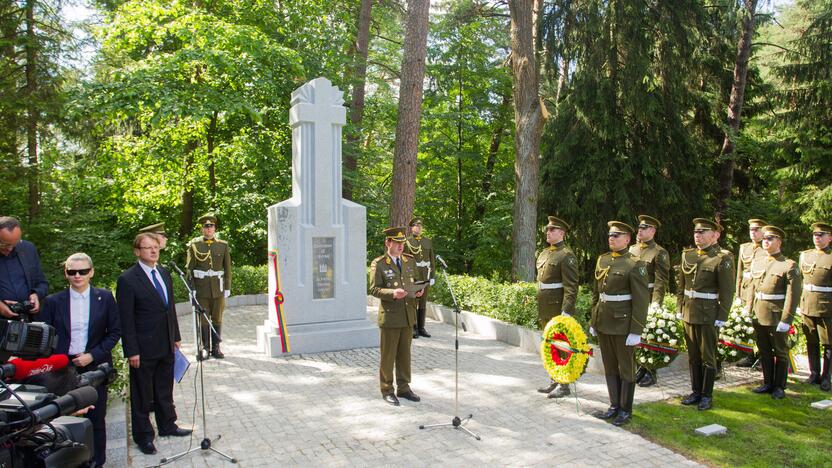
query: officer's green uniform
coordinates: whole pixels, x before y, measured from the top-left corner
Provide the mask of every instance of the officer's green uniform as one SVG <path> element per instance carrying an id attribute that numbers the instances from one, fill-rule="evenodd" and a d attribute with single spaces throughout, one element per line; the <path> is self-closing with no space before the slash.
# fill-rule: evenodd
<path id="1" fill-rule="evenodd" d="M 832 365 L 832 243 L 821 250 L 817 248 L 803 251 L 800 256 L 799 266 L 804 279 L 800 308 L 803 319 L 802 328 L 807 341 L 807 349 L 810 371 L 810 378 L 805 382 L 813 384 L 820 384 L 822 390 L 828 391 L 832 390 L 830 365 Z M 832 225 L 818 222 L 812 225 L 814 235 L 827 235 L 832 234 Z M 821 358 L 820 351 L 823 345 L 823 362 L 821 367 Z"/>
<path id="2" fill-rule="evenodd" d="M 618 252 L 608 252 L 598 258 L 594 272 L 595 281 L 591 315 L 591 326 L 597 336 L 601 351 L 611 407 L 602 417 L 607 419 L 617 415 L 616 424 L 623 424 L 630 417 L 635 386 L 635 367 L 634 346 L 626 346 L 628 335 L 641 336 L 646 321 L 650 299 L 646 266 L 625 248 Z M 621 221 L 611 221 L 608 223 L 610 235 L 633 234 L 633 228 Z"/>
<path id="3" fill-rule="evenodd" d="M 753 391 L 757 393 L 771 393 L 774 398 L 783 398 L 789 366 L 787 335 L 788 327 L 792 321 L 800 298 L 802 287 L 802 278 L 797 263 L 778 252 L 774 255 L 757 256 L 750 267 L 752 275 L 750 305 L 754 315 L 753 323 L 764 379 L 764 384 Z M 765 226 L 763 229 L 766 236 L 772 235 L 784 240 L 785 234 L 781 229 L 774 226 Z M 778 324 L 785 329 L 777 332 Z"/>
<path id="4" fill-rule="evenodd" d="M 209 315 L 219 338 L 212 341 L 209 325 L 201 316 L 200 321 L 203 347 L 207 352 L 211 342 L 210 353 L 216 357 L 223 357 L 218 344 L 221 340 L 222 320 L 225 302 L 225 298 L 230 294 L 232 279 L 230 249 L 226 241 L 215 239 L 207 239 L 202 236 L 192 239 L 187 245 L 186 271 L 194 286 L 197 299 Z M 210 221 L 216 224 L 217 220 L 214 215 L 208 214 L 199 219 L 200 224 Z"/>
<path id="5" fill-rule="evenodd" d="M 386 253 L 372 261 L 370 271 L 369 294 L 380 299 L 378 313 L 378 325 L 380 329 L 380 388 L 382 396 L 394 394 L 394 367 L 395 369 L 395 392 L 399 396 L 410 393 L 412 328 L 416 322 L 416 298 L 407 297 L 400 299 L 394 299 L 394 290 L 401 288 L 405 289 L 406 285 L 413 284 L 417 275 L 415 261 L 410 255 L 402 254 L 400 269 L 395 260 Z M 385 229 L 387 238 L 396 242 L 405 242 L 405 227 Z"/>
<path id="6" fill-rule="evenodd" d="M 751 265 L 755 258 L 759 256 L 765 257 L 767 255 L 758 242 L 751 241 L 740 245 L 738 259 L 736 281 L 736 295 L 742 304 L 748 304 L 751 300 L 750 294 L 751 278 Z M 748 219 L 749 228 L 762 228 L 769 224 L 762 219 Z"/>
<path id="7" fill-rule="evenodd" d="M 565 313 L 569 315 L 575 315 L 575 303 L 578 290 L 578 262 L 572 250 L 561 241 L 542 250 L 536 260 L 538 290 L 537 294 L 538 314 L 538 322 L 541 329 L 555 316 Z M 549 385 L 537 390 L 542 393 L 547 393 L 550 398 L 559 398 L 570 394 L 569 385 L 558 384 L 552 380 Z M 542 232 L 546 233 L 549 229 L 559 229 L 568 232 L 569 226 L 566 222 L 553 216 L 549 216 L 547 225 L 542 228 Z"/>
<path id="8" fill-rule="evenodd" d="M 678 275 L 677 310 L 681 311 L 685 329 L 685 338 L 688 352 L 692 394 L 683 400 L 683 404 L 699 404 L 700 409 L 708 409 L 711 405 L 713 385 L 717 366 L 716 352 L 718 336 L 716 322 L 727 321 L 734 294 L 735 280 L 733 261 L 733 256 L 729 251 L 722 249 L 716 243 L 704 249 L 684 249 Z M 714 221 L 701 218 L 693 219 L 694 229 L 702 229 L 722 231 L 722 227 Z"/>
<path id="9" fill-rule="evenodd" d="M 429 281 L 432 286 L 435 281 L 435 256 L 431 239 L 421 235 L 418 236 L 410 235 L 407 239 L 404 252 L 412 256 L 414 259 L 416 267 L 416 279 L 419 281 Z M 416 338 L 420 335 L 426 337 L 430 337 L 425 328 L 426 313 L 426 309 L 429 287 L 427 287 L 421 297 L 417 298 L 417 322 L 413 332 L 413 337 Z M 422 224 L 421 218 L 417 217 L 413 217 L 410 221 L 409 226 L 411 227 L 417 224 Z"/>

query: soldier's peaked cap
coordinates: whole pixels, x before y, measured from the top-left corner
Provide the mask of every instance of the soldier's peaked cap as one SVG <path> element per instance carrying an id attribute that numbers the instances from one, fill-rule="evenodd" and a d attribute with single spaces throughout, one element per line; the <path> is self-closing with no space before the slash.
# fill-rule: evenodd
<path id="1" fill-rule="evenodd" d="M 766 221 L 761 219 L 755 218 L 748 220 L 749 227 L 764 227 L 769 225 L 770 224 Z"/>
<path id="2" fill-rule="evenodd" d="M 780 228 L 776 226 L 771 225 L 767 225 L 762 228 L 764 235 L 772 234 L 785 240 L 785 232 Z"/>
<path id="3" fill-rule="evenodd" d="M 198 219 L 198 223 L 200 224 L 204 224 L 209 221 L 214 224 L 218 224 L 218 220 L 215 214 L 213 213 L 206 213 Z"/>
<path id="4" fill-rule="evenodd" d="M 542 230 L 545 233 L 548 229 L 552 228 L 561 229 L 565 231 L 569 231 L 570 227 L 568 223 L 554 216 L 548 216 L 548 224 L 543 227 Z"/>
<path id="5" fill-rule="evenodd" d="M 407 230 L 405 227 L 389 227 L 383 230 L 383 231 L 387 239 L 392 240 L 396 242 L 406 242 L 406 236 L 405 234 Z"/>
<path id="6" fill-rule="evenodd" d="M 694 218 L 692 222 L 694 225 L 694 229 L 705 229 L 714 230 L 722 233 L 723 227 L 719 224 L 712 220 L 704 218 Z"/>
<path id="7" fill-rule="evenodd" d="M 418 216 L 413 216 L 410 220 L 408 224 L 408 226 L 412 226 L 411 227 L 417 224 L 423 224 L 422 218 Z"/>
<path id="8" fill-rule="evenodd" d="M 832 227 L 829 223 L 821 222 L 817 222 L 813 224 L 812 225 L 813 232 L 821 232 L 832 233 Z"/>
<path id="9" fill-rule="evenodd" d="M 621 221 L 616 221 L 614 220 L 607 223 L 610 233 L 624 233 L 632 235 L 636 231 L 634 231 L 633 227 Z"/>
<path id="10" fill-rule="evenodd" d="M 645 224 L 652 227 L 657 228 L 661 227 L 660 221 L 654 217 L 647 215 L 639 215 L 638 218 L 639 224 Z"/>
<path id="11" fill-rule="evenodd" d="M 139 230 L 140 233 L 144 233 L 148 232 L 161 235 L 166 235 L 165 230 L 165 223 L 158 223 L 153 225 L 145 226 Z"/>

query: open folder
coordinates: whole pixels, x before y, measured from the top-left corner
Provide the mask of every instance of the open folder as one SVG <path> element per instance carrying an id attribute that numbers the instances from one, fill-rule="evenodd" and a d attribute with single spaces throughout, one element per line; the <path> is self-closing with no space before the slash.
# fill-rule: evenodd
<path id="1" fill-rule="evenodd" d="M 183 354 L 181 350 L 177 348 L 175 351 L 174 372 L 174 376 L 175 382 L 180 383 L 182 379 L 187 371 L 190 365 L 188 358 Z"/>
<path id="2" fill-rule="evenodd" d="M 407 297 L 414 298 L 416 293 L 420 291 L 425 289 L 429 284 L 429 279 L 424 281 L 415 281 L 410 284 L 406 284 L 404 287 L 408 294 Z"/>

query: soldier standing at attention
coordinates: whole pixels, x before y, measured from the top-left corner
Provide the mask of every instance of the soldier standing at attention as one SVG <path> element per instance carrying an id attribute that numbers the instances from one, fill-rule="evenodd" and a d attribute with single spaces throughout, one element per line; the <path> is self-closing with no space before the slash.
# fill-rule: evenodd
<path id="1" fill-rule="evenodd" d="M 752 390 L 756 393 L 771 393 L 772 398 L 781 399 L 785 397 L 785 388 L 789 365 L 787 335 L 799 301 L 802 288 L 802 278 L 796 262 L 785 257 L 780 251 L 785 234 L 782 229 L 770 225 L 764 227 L 762 246 L 767 255 L 755 257 L 751 267 L 752 280 L 749 306 L 753 313 L 753 324 L 763 372 L 764 380 L 762 385 Z"/>
<path id="2" fill-rule="evenodd" d="M 682 314 L 685 330 L 685 339 L 688 351 L 692 393 L 682 400 L 683 405 L 698 405 L 698 410 L 706 410 L 712 408 L 712 394 L 717 364 L 716 354 L 718 333 L 718 328 L 725 325 L 733 299 L 735 285 L 734 278 L 733 255 L 728 251 L 720 248 L 718 242 L 723 228 L 714 221 L 702 218 L 693 219 L 695 249 L 685 249 L 682 254 L 681 264 L 679 270 L 677 299 L 678 309 Z"/>
<path id="3" fill-rule="evenodd" d="M 193 282 L 197 299 L 209 315 L 217 335 L 212 341 L 210 326 L 205 319 L 200 316 L 201 335 L 205 357 L 209 354 L 214 357 L 220 359 L 225 357 L 220 348 L 223 312 L 226 298 L 230 296 L 231 280 L 231 263 L 230 250 L 227 242 L 216 238 L 217 217 L 210 213 L 201 217 L 198 221 L 202 226 L 202 236 L 192 239 L 187 246 L 186 272 Z"/>
<path id="4" fill-rule="evenodd" d="M 422 235 L 422 219 L 419 217 L 413 217 L 409 223 L 411 235 L 407 239 L 404 252 L 414 258 L 416 269 L 416 281 L 429 281 L 429 286 L 432 286 L 435 282 L 435 257 L 431 239 Z M 413 339 L 423 336 L 430 339 L 431 335 L 425 330 L 426 310 L 426 306 L 429 287 L 427 287 L 420 298 L 418 298 L 417 309 L 417 323 L 413 330 Z"/>
<path id="5" fill-rule="evenodd" d="M 542 228 L 549 246 L 538 255 L 536 265 L 537 270 L 538 292 L 537 296 L 539 325 L 542 330 L 552 317 L 560 315 L 570 316 L 575 314 L 575 303 L 578 290 L 578 262 L 573 252 L 564 242 L 564 237 L 570 226 L 565 222 L 553 216 L 549 216 L 547 225 Z M 538 392 L 547 393 L 549 398 L 559 398 L 571 394 L 569 385 L 559 384 L 552 380 L 549 385 L 538 389 Z"/>
<path id="6" fill-rule="evenodd" d="M 830 380 L 830 365 L 832 365 L 832 225 L 821 222 L 812 224 L 814 249 L 803 251 L 800 256 L 799 264 L 804 280 L 800 309 L 803 320 L 802 328 L 806 337 L 810 376 L 805 382 L 811 384 L 819 384 L 822 391 L 830 391 L 832 387 Z M 823 345 L 823 363 L 821 368 L 820 352 Z"/>
<path id="7" fill-rule="evenodd" d="M 397 396 L 415 402 L 420 401 L 420 397 L 410 389 L 412 329 L 416 321 L 416 309 L 417 299 L 422 296 L 423 291 L 416 292 L 414 297 L 410 297 L 405 287 L 416 282 L 416 266 L 413 257 L 403 253 L 406 240 L 405 227 L 391 227 L 384 230 L 386 253 L 371 262 L 369 291 L 372 296 L 379 298 L 378 323 L 380 330 L 380 388 L 384 401 L 393 406 L 400 406 Z M 396 387 L 394 390 L 394 369 Z"/>
<path id="8" fill-rule="evenodd" d="M 760 256 L 764 257 L 767 255 L 761 245 L 763 234 L 762 228 L 769 224 L 761 219 L 749 219 L 749 237 L 751 241 L 740 245 L 738 258 L 736 282 L 736 296 L 735 303 L 745 305 L 751 302 L 750 292 L 751 282 L 751 265 L 754 259 Z M 742 359 L 736 363 L 736 367 L 751 367 L 756 360 L 755 355 L 752 354 Z"/>
<path id="9" fill-rule="evenodd" d="M 633 228 L 621 221 L 610 221 L 608 236 L 609 252 L 598 257 L 594 274 L 595 282 L 591 319 L 590 334 L 597 336 L 601 351 L 608 391 L 611 405 L 608 410 L 596 416 L 602 419 L 615 418 L 613 424 L 620 427 L 631 419 L 635 384 L 635 362 L 634 347 L 639 344 L 646 319 L 650 300 L 646 266 L 633 255 L 627 248 L 634 232 Z"/>
<path id="10" fill-rule="evenodd" d="M 656 243 L 655 238 L 656 233 L 661 224 L 656 218 L 646 215 L 641 215 L 637 217 L 639 222 L 636 237 L 637 243 L 629 247 L 629 251 L 639 260 L 645 263 L 648 275 L 648 287 L 651 293 L 651 303 L 662 306 L 665 294 L 669 285 L 670 263 L 668 251 Z M 654 385 L 658 379 L 654 371 L 641 367 L 636 374 L 636 382 L 642 387 L 648 387 Z"/>
<path id="11" fill-rule="evenodd" d="M 160 245 L 160 249 L 165 249 L 167 242 L 167 236 L 165 230 L 165 223 L 158 223 L 152 225 L 146 226 L 140 229 L 138 233 L 143 233 L 148 232 L 157 235 L 158 240 Z"/>

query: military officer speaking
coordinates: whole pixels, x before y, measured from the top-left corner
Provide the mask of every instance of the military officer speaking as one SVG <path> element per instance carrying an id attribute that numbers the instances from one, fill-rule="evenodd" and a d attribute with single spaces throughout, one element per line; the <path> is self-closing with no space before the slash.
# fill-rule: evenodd
<path id="1" fill-rule="evenodd" d="M 547 225 L 542 228 L 549 246 L 541 251 L 536 261 L 538 289 L 537 297 L 538 309 L 538 320 L 541 330 L 554 317 L 562 314 L 568 316 L 575 315 L 575 303 L 578 290 L 578 263 L 576 257 L 572 251 L 564 242 L 564 237 L 570 226 L 565 222 L 553 216 L 549 216 Z M 570 394 L 569 386 L 551 380 L 549 385 L 538 389 L 538 392 L 547 393 L 549 398 L 559 398 Z"/>
<path id="2" fill-rule="evenodd" d="M 405 253 L 411 255 L 414 259 L 416 267 L 416 279 L 420 281 L 429 281 L 429 286 L 425 288 L 422 296 L 418 298 L 417 309 L 417 322 L 413 330 L 413 338 L 423 337 L 430 338 L 431 336 L 426 330 L 425 326 L 426 314 L 426 307 L 429 287 L 435 283 L 435 256 L 431 239 L 422 235 L 423 224 L 421 217 L 414 217 L 409 221 L 410 231 L 410 235 L 407 239 L 405 245 Z"/>
<path id="3" fill-rule="evenodd" d="M 197 299 L 207 312 L 217 333 L 216 337 L 212 337 L 209 325 L 204 318 L 200 317 L 202 345 L 206 356 L 210 353 L 214 358 L 224 358 L 220 346 L 225 298 L 230 297 L 231 281 L 231 263 L 230 250 L 227 242 L 216 238 L 217 218 L 214 214 L 210 213 L 199 218 L 198 222 L 202 225 L 202 236 L 192 239 L 187 245 L 186 270 L 188 276 L 193 282 Z"/>
<path id="4" fill-rule="evenodd" d="M 755 257 L 750 269 L 752 278 L 749 307 L 753 314 L 753 325 L 763 371 L 764 383 L 751 391 L 757 393 L 770 393 L 773 399 L 784 399 L 789 364 L 787 335 L 799 301 L 802 288 L 802 278 L 796 262 L 785 257 L 780 251 L 785 234 L 781 228 L 771 225 L 763 227 L 762 248 L 768 255 Z"/>
<path id="5" fill-rule="evenodd" d="M 728 251 L 720 248 L 718 242 L 723 228 L 714 221 L 702 218 L 693 219 L 695 249 L 684 249 L 678 275 L 677 310 L 681 311 L 685 330 L 685 337 L 688 353 L 692 393 L 682 400 L 682 405 L 698 405 L 698 410 L 706 410 L 712 408 L 712 394 L 717 364 L 716 350 L 717 346 L 718 328 L 725 325 L 734 295 L 734 276 L 733 255 Z"/>
<path id="6" fill-rule="evenodd" d="M 655 238 L 657 230 L 661 225 L 658 219 L 647 215 L 638 215 L 639 222 L 636 237 L 637 243 L 629 247 L 629 251 L 639 260 L 645 263 L 648 275 L 648 287 L 651 293 L 651 302 L 661 306 L 669 286 L 670 263 L 668 251 L 656 243 Z M 636 372 L 636 381 L 640 387 L 648 387 L 653 385 L 658 381 L 655 371 L 642 367 Z"/>
<path id="7" fill-rule="evenodd" d="M 742 305 L 750 303 L 752 298 L 749 296 L 751 284 L 751 274 L 750 270 L 753 260 L 759 256 L 765 257 L 766 253 L 761 244 L 763 236 L 763 227 L 769 224 L 761 219 L 755 218 L 748 220 L 750 242 L 742 243 L 739 248 L 736 281 L 736 296 L 735 303 Z M 751 367 L 754 363 L 756 359 L 754 353 L 742 359 L 735 364 L 739 367 Z"/>
<path id="8" fill-rule="evenodd" d="M 635 364 L 634 347 L 640 343 L 650 301 L 647 271 L 645 264 L 637 259 L 627 248 L 634 232 L 632 227 L 620 221 L 610 221 L 608 236 L 609 252 L 598 257 L 594 273 L 595 283 L 591 316 L 590 334 L 597 337 L 600 346 L 606 381 L 611 405 L 607 411 L 595 415 L 602 419 L 615 418 L 613 424 L 619 426 L 630 421 L 635 387 Z"/>
<path id="9" fill-rule="evenodd" d="M 415 261 L 412 256 L 403 253 L 406 240 L 405 227 L 391 227 L 384 230 L 386 253 L 371 262 L 369 292 L 373 296 L 379 298 L 378 323 L 380 330 L 380 388 L 384 401 L 394 406 L 400 406 L 397 396 L 415 402 L 420 401 L 420 397 L 410 389 L 412 329 L 416 322 L 417 299 L 423 295 L 423 290 L 413 290 L 417 275 Z M 394 370 L 395 374 L 395 390 L 394 387 Z"/>
<path id="10" fill-rule="evenodd" d="M 803 320 L 802 328 L 807 341 L 807 350 L 810 372 L 810 376 L 805 382 L 811 384 L 820 384 L 821 390 L 830 391 L 832 387 L 830 380 L 830 366 L 832 366 L 832 224 L 821 222 L 812 224 L 814 249 L 803 251 L 800 256 L 799 265 L 803 278 L 803 290 L 800 307 Z M 823 348 L 821 368 L 821 345 Z"/>

